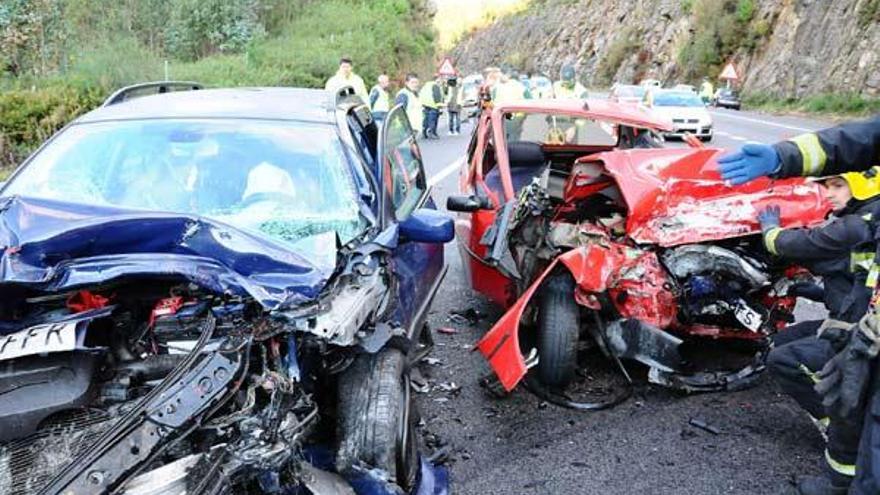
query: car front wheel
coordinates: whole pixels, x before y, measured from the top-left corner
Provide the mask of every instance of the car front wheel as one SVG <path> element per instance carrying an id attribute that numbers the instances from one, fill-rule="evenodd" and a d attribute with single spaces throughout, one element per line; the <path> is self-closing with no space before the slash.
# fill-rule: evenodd
<path id="1" fill-rule="evenodd" d="M 338 470 L 343 473 L 361 463 L 377 468 L 385 472 L 407 492 L 414 486 L 419 467 L 417 441 L 415 428 L 416 420 L 406 367 L 406 357 L 400 350 L 392 348 L 386 348 L 373 355 L 366 354 L 358 356 L 352 365 L 340 375 L 338 388 L 339 424 L 339 447 L 336 461 Z"/>
<path id="2" fill-rule="evenodd" d="M 553 387 L 563 387 L 571 381 L 575 374 L 577 358 L 577 348 L 580 325 L 580 310 L 574 296 L 575 282 L 571 274 L 567 272 L 548 278 L 540 295 L 538 311 L 538 349 L 539 361 L 537 366 L 538 378 L 543 384 Z"/>

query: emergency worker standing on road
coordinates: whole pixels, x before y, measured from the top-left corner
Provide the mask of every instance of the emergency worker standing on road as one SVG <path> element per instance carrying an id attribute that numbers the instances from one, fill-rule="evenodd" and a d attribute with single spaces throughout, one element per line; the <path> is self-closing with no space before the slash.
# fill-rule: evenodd
<path id="1" fill-rule="evenodd" d="M 576 71 L 573 65 L 567 64 L 561 68 L 560 74 L 561 79 L 553 83 L 553 96 L 557 99 L 584 99 L 588 96 L 586 88 L 576 80 Z"/>
<path id="2" fill-rule="evenodd" d="M 521 100 L 526 98 L 526 87 L 519 81 L 518 77 L 512 77 L 513 71 L 509 69 L 501 72 L 500 80 L 495 86 L 493 91 L 492 100 L 498 105 L 512 101 Z"/>
<path id="3" fill-rule="evenodd" d="M 334 92 L 345 86 L 352 86 L 356 94 L 364 101 L 368 101 L 368 96 L 364 82 L 362 78 L 353 72 L 353 64 L 350 58 L 344 57 L 340 59 L 339 68 L 335 75 L 328 79 L 325 85 L 325 90 Z"/>
<path id="4" fill-rule="evenodd" d="M 450 135 L 460 135 L 461 120 L 460 116 L 462 108 L 463 92 L 461 86 L 458 85 L 457 79 L 453 77 L 448 80 L 447 85 L 446 106 L 448 114 L 448 125 Z"/>
<path id="5" fill-rule="evenodd" d="M 385 115 L 390 111 L 390 96 L 388 90 L 390 83 L 390 79 L 385 73 L 377 77 L 377 83 L 371 90 L 369 96 L 369 104 L 373 114 L 376 119 L 384 119 Z"/>
<path id="6" fill-rule="evenodd" d="M 876 358 L 880 350 L 880 299 L 878 295 L 877 279 L 880 272 L 876 252 L 865 283 L 874 293 L 868 311 L 850 330 L 844 346 L 816 376 L 819 381 L 815 388 L 827 413 L 832 417 L 852 419 L 862 417 L 864 421 L 853 480 L 848 493 L 858 495 L 880 494 L 880 379 L 871 376 L 877 373 Z M 746 144 L 739 151 L 722 157 L 718 161 L 722 178 L 736 184 L 741 184 L 759 177 L 823 176 L 839 174 L 848 171 L 865 171 L 880 162 L 880 115 L 867 120 L 849 123 L 796 137 L 773 145 Z M 834 484 L 832 479 L 826 479 L 824 483 L 799 487 L 800 493 L 839 494 L 847 493 L 847 487 Z M 878 232 L 878 216 L 880 212 L 874 208 L 870 222 L 876 239 Z M 851 466 L 838 466 L 850 470 Z M 817 491 L 804 491 L 813 488 Z"/>
<path id="7" fill-rule="evenodd" d="M 422 129 L 424 116 L 422 105 L 419 98 L 419 78 L 413 73 L 408 73 L 405 78 L 404 86 L 397 94 L 395 100 L 395 105 L 402 105 L 409 119 L 412 130 L 416 134 Z"/>
<path id="8" fill-rule="evenodd" d="M 714 89 L 712 83 L 708 79 L 704 77 L 702 81 L 700 92 L 700 96 L 704 104 L 708 104 L 712 99 L 714 95 Z"/>
<path id="9" fill-rule="evenodd" d="M 444 99 L 441 84 L 442 80 L 438 74 L 434 80 L 426 82 L 422 87 L 419 93 L 419 98 L 423 109 L 424 115 L 422 127 L 423 137 L 427 139 L 439 139 L 437 129 L 440 112 Z"/>
<path id="10" fill-rule="evenodd" d="M 876 167 L 868 172 L 850 172 L 825 179 L 826 196 L 833 205 L 835 217 L 817 228 L 781 229 L 780 224 L 780 209 L 772 205 L 758 214 L 766 247 L 772 254 L 797 262 L 824 278 L 824 303 L 829 312 L 828 319 L 798 322 L 773 337 L 775 347 L 768 356 L 768 367 L 785 392 L 797 401 L 822 428 L 827 427 L 826 462 L 828 477 L 805 477 L 799 483 L 800 492 L 806 494 L 835 493 L 827 487 L 848 487 L 852 480 L 863 418 L 828 417 L 819 395 L 814 389 L 817 374 L 846 344 L 850 329 L 867 311 L 872 291 L 865 284 L 876 250 L 871 214 L 880 204 L 880 178 Z"/>

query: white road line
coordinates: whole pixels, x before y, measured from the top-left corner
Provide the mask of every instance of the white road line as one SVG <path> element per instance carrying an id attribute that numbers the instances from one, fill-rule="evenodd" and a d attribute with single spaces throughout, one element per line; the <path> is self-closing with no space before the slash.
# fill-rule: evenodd
<path id="1" fill-rule="evenodd" d="M 729 135 L 730 138 L 735 140 L 742 141 L 747 141 L 747 139 L 743 137 L 734 135 Z"/>
<path id="2" fill-rule="evenodd" d="M 465 157 L 461 156 L 445 167 L 438 173 L 433 176 L 428 178 L 428 185 L 433 186 L 440 182 L 453 173 L 459 170 L 461 163 Z"/>
<path id="3" fill-rule="evenodd" d="M 728 113 L 715 111 L 713 113 L 717 116 L 721 116 L 724 118 L 730 118 L 736 120 L 751 122 L 765 125 L 802 132 L 813 132 L 816 130 L 806 128 L 782 124 L 739 116 L 735 116 Z"/>

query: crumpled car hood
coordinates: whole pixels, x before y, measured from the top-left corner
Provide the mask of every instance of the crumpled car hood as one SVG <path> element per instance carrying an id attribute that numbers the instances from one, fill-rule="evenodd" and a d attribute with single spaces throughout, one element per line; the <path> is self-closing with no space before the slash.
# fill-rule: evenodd
<path id="1" fill-rule="evenodd" d="M 725 150 L 708 148 L 696 149 L 654 149 L 618 151 L 594 154 L 578 160 L 584 162 L 602 161 L 606 170 L 617 182 L 628 208 L 627 233 L 637 243 L 668 246 L 717 240 L 761 233 L 756 214 L 768 205 L 780 206 L 783 227 L 797 227 L 814 225 L 823 221 L 831 210 L 831 206 L 823 196 L 819 185 L 800 178 L 773 180 L 763 178 L 738 186 L 731 186 L 724 183 L 717 172 L 716 159 Z"/>
<path id="2" fill-rule="evenodd" d="M 205 218 L 163 213 L 156 213 L 18 197 L 0 199 L 0 294 L 21 286 L 43 291 L 64 291 L 131 277 L 161 277 L 180 276 L 210 291 L 252 297 L 268 310 L 279 309 L 314 300 L 332 275 L 336 265 L 326 258 L 322 261 L 306 259 L 303 255 L 272 241 Z"/>

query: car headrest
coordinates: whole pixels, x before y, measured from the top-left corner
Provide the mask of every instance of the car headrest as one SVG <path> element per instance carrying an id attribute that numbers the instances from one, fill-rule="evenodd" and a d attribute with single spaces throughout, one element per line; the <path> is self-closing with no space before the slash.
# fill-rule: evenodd
<path id="1" fill-rule="evenodd" d="M 509 163 L 511 168 L 526 167 L 537 167 L 544 164 L 546 160 L 544 153 L 539 143 L 528 141 L 514 141 L 508 143 L 507 147 L 508 151 Z"/>

